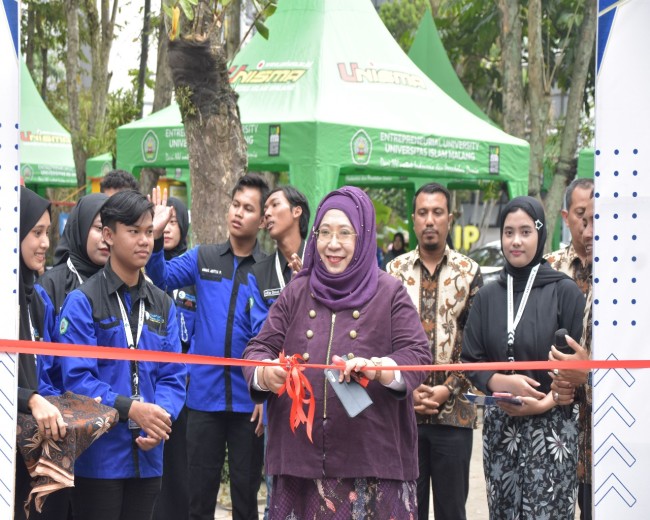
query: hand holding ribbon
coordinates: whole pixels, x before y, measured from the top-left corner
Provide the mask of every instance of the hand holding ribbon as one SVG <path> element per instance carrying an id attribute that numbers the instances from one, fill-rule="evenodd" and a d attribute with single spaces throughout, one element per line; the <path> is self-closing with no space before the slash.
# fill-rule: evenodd
<path id="1" fill-rule="evenodd" d="M 299 366 L 304 360 L 298 353 L 288 357 L 281 351 L 279 358 L 280 364 L 286 370 L 287 374 L 284 386 L 278 392 L 278 397 L 286 391 L 292 402 L 290 416 L 290 425 L 293 433 L 302 422 L 306 425 L 306 432 L 309 439 L 313 444 L 312 435 L 312 430 L 315 411 L 315 402 L 311 385 L 304 373 L 304 367 Z M 306 403 L 308 407 L 306 415 L 303 407 Z"/>

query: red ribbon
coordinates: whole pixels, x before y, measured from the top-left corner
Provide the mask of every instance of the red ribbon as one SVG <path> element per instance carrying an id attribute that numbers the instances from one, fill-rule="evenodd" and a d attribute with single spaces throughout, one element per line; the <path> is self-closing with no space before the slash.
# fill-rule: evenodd
<path id="1" fill-rule="evenodd" d="M 292 402 L 290 417 L 290 425 L 293 433 L 300 424 L 305 424 L 308 438 L 313 444 L 312 435 L 312 430 L 315 411 L 315 400 L 313 396 L 312 386 L 307 378 L 304 374 L 304 366 L 299 366 L 304 362 L 302 357 L 298 353 L 288 357 L 282 351 L 279 356 L 280 365 L 288 372 L 283 388 L 282 386 L 278 392 L 279 397 L 286 391 L 288 396 Z M 304 413 L 304 404 L 308 405 L 308 409 L 307 414 Z"/>
<path id="2" fill-rule="evenodd" d="M 221 366 L 277 366 L 276 362 L 228 358 L 211 356 L 109 347 L 0 339 L 0 351 L 27 354 L 119 360 L 127 360 Z M 605 360 L 531 361 L 507 362 L 485 362 L 481 363 L 368 367 L 361 370 L 440 371 L 448 371 L 452 372 L 467 371 L 541 370 L 566 369 L 650 369 L 650 360 L 625 360 L 611 359 Z M 302 422 L 306 425 L 307 435 L 312 442 L 312 428 L 315 411 L 315 402 L 310 382 L 304 374 L 306 368 L 319 369 L 334 368 L 341 369 L 341 364 L 305 364 L 299 353 L 288 357 L 282 352 L 279 357 L 280 364 L 288 373 L 285 383 L 277 395 L 282 395 L 285 391 L 292 401 L 290 424 L 293 433 Z M 303 405 L 308 405 L 306 414 Z"/>

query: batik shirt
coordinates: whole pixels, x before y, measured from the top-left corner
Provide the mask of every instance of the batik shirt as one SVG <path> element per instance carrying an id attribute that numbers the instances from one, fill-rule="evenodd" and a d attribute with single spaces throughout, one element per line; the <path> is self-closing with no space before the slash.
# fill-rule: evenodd
<path id="1" fill-rule="evenodd" d="M 434 364 L 459 364 L 462 347 L 462 333 L 474 296 L 482 285 L 482 278 L 478 264 L 469 258 L 451 249 L 447 245 L 443 258 L 431 274 L 421 261 L 418 249 L 400 256 L 387 264 L 387 272 L 402 282 L 419 312 L 422 325 L 428 338 Z M 471 384 L 462 372 L 452 372 L 432 371 L 424 383 L 431 386 L 444 385 L 450 390 L 450 397 L 444 404 L 437 415 L 417 415 L 418 424 L 436 424 L 469 428 L 476 428 L 476 408 L 462 395 L 470 389 Z"/>
<path id="2" fill-rule="evenodd" d="M 579 343 L 591 354 L 592 332 L 592 263 L 584 264 L 576 253 L 574 248 L 571 244 L 565 248 L 546 255 L 546 259 L 553 268 L 566 274 L 574 280 L 586 298 L 585 312 L 583 320 L 583 333 Z M 592 431 L 592 388 L 588 383 L 577 389 L 576 399 L 578 403 L 579 423 L 579 448 L 578 477 L 580 482 L 591 483 L 592 453 L 591 435 Z"/>

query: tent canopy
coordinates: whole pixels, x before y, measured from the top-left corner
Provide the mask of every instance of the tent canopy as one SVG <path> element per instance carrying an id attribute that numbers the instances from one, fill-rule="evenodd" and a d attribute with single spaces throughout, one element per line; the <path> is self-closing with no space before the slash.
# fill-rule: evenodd
<path id="1" fill-rule="evenodd" d="M 268 22 L 271 37 L 267 40 L 258 35 L 235 57 L 229 79 L 238 93 L 243 129 L 248 145 L 249 170 L 289 171 L 290 183 L 305 193 L 313 207 L 326 193 L 342 184 L 373 185 L 403 185 L 416 188 L 429 181 L 475 186 L 482 181 L 506 181 L 513 196 L 527 193 L 529 145 L 524 141 L 510 136 L 469 111 L 448 96 L 408 59 L 383 24 L 369 0 L 295 0 L 280 3 L 277 11 Z M 117 134 L 117 166 L 132 171 L 150 165 L 175 167 L 188 164 L 185 137 L 178 108 L 171 106 L 144 119 L 119 128 Z"/>
<path id="2" fill-rule="evenodd" d="M 472 99 L 461 82 L 449 58 L 438 33 L 430 8 L 427 7 L 408 54 L 409 58 L 437 85 L 449 96 L 471 113 L 489 123 L 495 125 L 492 121 Z"/>
<path id="3" fill-rule="evenodd" d="M 36 88 L 25 62 L 21 60 L 21 70 L 20 83 L 21 87 L 20 138 L 19 150 L 20 154 L 21 174 L 27 185 L 42 187 L 77 187 L 77 181 L 70 135 L 51 113 L 44 102 Z"/>

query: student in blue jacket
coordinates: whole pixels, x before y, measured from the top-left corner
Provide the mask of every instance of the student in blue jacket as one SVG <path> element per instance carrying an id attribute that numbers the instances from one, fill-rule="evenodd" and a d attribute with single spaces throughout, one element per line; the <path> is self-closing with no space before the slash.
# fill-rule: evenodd
<path id="1" fill-rule="evenodd" d="M 50 341 L 49 331 L 52 327 L 53 311 L 33 288 L 37 273 L 45 267 L 46 255 L 49 245 L 48 235 L 51 221 L 50 212 L 50 202 L 44 199 L 25 187 L 20 187 L 20 226 L 19 231 L 20 247 L 18 291 L 19 295 L 19 339 L 25 341 Z M 59 410 L 38 393 L 38 382 L 35 356 L 30 354 L 18 354 L 18 381 L 17 398 L 18 412 L 31 413 L 37 422 L 41 437 L 58 440 L 66 435 L 66 424 Z M 16 472 L 14 506 L 14 519 L 21 520 L 26 518 L 24 504 L 31 490 L 31 478 L 20 453 L 16 452 Z M 40 520 L 57 520 L 62 518 L 59 514 L 58 505 L 65 504 L 65 499 L 59 502 L 60 493 L 53 493 L 45 503 L 42 513 L 31 511 L 30 518 Z"/>
<path id="2" fill-rule="evenodd" d="M 185 396 L 185 367 L 181 364 L 71 358 L 63 358 L 63 384 L 65 390 L 92 397 L 101 397 L 102 403 L 117 408 L 121 420 L 118 425 L 91 445 L 76 461 L 73 497 L 73 511 L 76 520 L 132 520 L 150 518 L 161 486 L 163 443 L 168 438 L 172 423 L 182 408 Z M 153 205 L 137 191 L 123 191 L 111 197 L 100 210 L 104 240 L 110 246 L 111 254 L 106 266 L 67 297 L 60 315 L 61 342 L 168 352 L 181 352 L 174 304 L 169 296 L 146 281 L 141 271 L 149 258 L 153 247 Z"/>
<path id="3" fill-rule="evenodd" d="M 191 353 L 240 359 L 251 335 L 248 275 L 254 265 L 265 257 L 257 242 L 257 233 L 263 226 L 263 206 L 269 189 L 263 178 L 249 174 L 239 179 L 233 190 L 227 217 L 229 240 L 219 244 L 202 245 L 166 262 L 163 257 L 162 240 L 156 242 L 155 250 L 146 268 L 148 275 L 157 286 L 167 291 L 195 284 L 198 304 Z M 187 393 L 188 423 L 187 437 L 190 497 L 190 517 L 194 520 L 213 520 L 227 446 L 234 520 L 249 520 L 257 517 L 257 494 L 261 480 L 264 440 L 255 433 L 262 419 L 262 406 L 254 407 L 241 368 L 228 366 L 190 365 L 189 370 L 189 384 Z M 156 219 L 156 238 L 161 238 L 166 218 Z"/>

